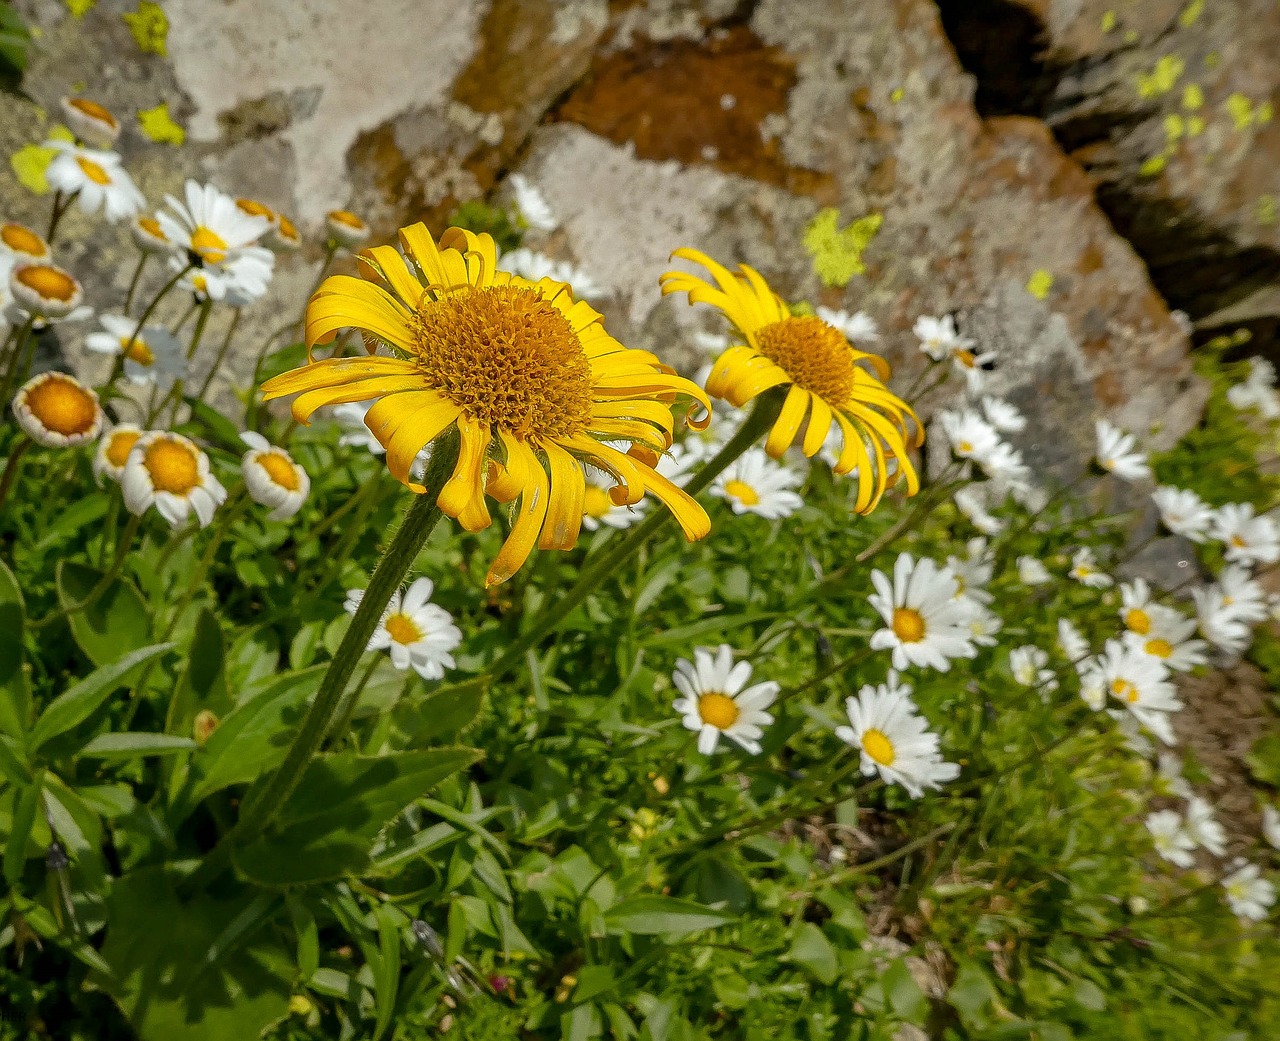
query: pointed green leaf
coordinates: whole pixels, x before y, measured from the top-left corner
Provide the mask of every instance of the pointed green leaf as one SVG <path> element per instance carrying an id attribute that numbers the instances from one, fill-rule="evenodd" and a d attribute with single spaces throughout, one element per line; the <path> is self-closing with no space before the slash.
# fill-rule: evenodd
<path id="1" fill-rule="evenodd" d="M 691 901 L 659 895 L 645 895 L 624 900 L 605 911 L 604 916 L 609 932 L 615 934 L 682 936 L 723 925 L 734 919 L 730 916 Z"/>
<path id="2" fill-rule="evenodd" d="M 20 743 L 24 742 L 31 715 L 31 694 L 23 663 L 24 604 L 20 588 L 12 573 L 4 563 L 0 561 L 0 633 L 6 634 L 0 640 L 0 730 L 12 736 Z"/>
<path id="3" fill-rule="evenodd" d="M 142 732 L 103 733 L 92 740 L 77 753 L 83 757 L 117 759 L 123 759 L 147 756 L 169 755 L 197 748 L 194 740 L 177 736 Z"/>
<path id="4" fill-rule="evenodd" d="M 95 665 L 107 665 L 144 646 L 150 637 L 151 619 L 145 604 L 133 584 L 126 579 L 118 578 L 91 605 L 79 610 L 71 610 L 85 600 L 103 576 L 101 572 L 78 563 L 63 560 L 57 568 L 56 579 L 59 602 L 65 610 L 70 610 L 69 623 L 75 641 Z"/>

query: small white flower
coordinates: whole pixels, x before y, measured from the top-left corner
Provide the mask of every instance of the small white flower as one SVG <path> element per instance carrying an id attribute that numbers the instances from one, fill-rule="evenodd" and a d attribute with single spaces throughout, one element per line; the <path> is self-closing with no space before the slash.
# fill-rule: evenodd
<path id="1" fill-rule="evenodd" d="M 1017 558 L 1017 568 L 1019 579 L 1024 585 L 1034 586 L 1046 583 L 1052 580 L 1051 574 L 1040 560 L 1032 556 L 1024 555 Z"/>
<path id="2" fill-rule="evenodd" d="M 1221 857 L 1226 853 L 1226 833 L 1221 823 L 1216 820 L 1213 809 L 1206 800 L 1197 796 L 1189 798 L 1186 816 L 1186 832 L 1193 842 L 1209 851 L 1213 855 Z"/>
<path id="3" fill-rule="evenodd" d="M 1152 625 L 1151 612 L 1153 604 L 1149 585 L 1144 579 L 1138 578 L 1131 582 L 1121 584 L 1120 589 L 1122 604 L 1120 610 L 1121 621 L 1129 632 L 1144 635 L 1150 631 Z"/>
<path id="4" fill-rule="evenodd" d="M 23 225 L 12 222 L 0 223 L 0 272 L 4 273 L 6 282 L 8 272 L 14 267 L 20 264 L 31 264 L 48 263 L 52 257 L 52 250 L 44 238 Z"/>
<path id="5" fill-rule="evenodd" d="M 970 638 L 974 644 L 982 646 L 994 646 L 997 642 L 997 634 L 1001 631 L 1003 623 L 999 617 L 982 605 L 971 602 L 973 610 L 968 623 Z"/>
<path id="6" fill-rule="evenodd" d="M 1194 863 L 1194 853 L 1196 843 L 1185 830 L 1182 819 L 1176 811 L 1167 809 L 1150 814 L 1146 820 L 1146 826 L 1151 836 L 1155 850 L 1164 859 L 1182 868 L 1190 868 Z"/>
<path id="7" fill-rule="evenodd" d="M 430 602 L 433 586 L 431 579 L 418 578 L 405 591 L 395 591 L 367 646 L 368 651 L 388 650 L 393 667 L 399 670 L 411 668 L 424 679 L 435 680 L 443 677 L 445 668 L 456 668 L 451 652 L 460 644 L 462 636 L 448 611 Z M 349 590 L 343 608 L 354 615 L 363 598 L 364 590 Z"/>
<path id="8" fill-rule="evenodd" d="M 1156 795 L 1169 798 L 1175 797 L 1190 800 L 1193 796 L 1193 790 L 1183 776 L 1182 761 L 1175 753 L 1161 751 L 1158 755 L 1157 771 L 1153 777 L 1153 791 Z"/>
<path id="9" fill-rule="evenodd" d="M 770 460 L 763 449 L 755 448 L 746 451 L 717 478 L 711 492 L 726 500 L 736 514 L 753 513 L 770 520 L 780 519 L 791 515 L 803 505 L 803 500 L 793 489 L 800 486 L 802 478 L 789 468 Z"/>
<path id="10" fill-rule="evenodd" d="M 1223 571 L 1215 584 L 1191 590 L 1196 605 L 1200 634 L 1213 645 L 1231 653 L 1242 653 L 1248 646 L 1252 638 L 1252 626 L 1266 617 L 1267 609 L 1265 594 L 1260 585 L 1250 577 L 1249 571 L 1241 564 L 1229 564 Z"/>
<path id="11" fill-rule="evenodd" d="M 987 372 L 995 367 L 996 355 L 993 351 L 975 352 L 968 348 L 954 348 L 950 354 L 956 367 L 965 377 L 968 390 L 972 394 L 977 394 L 983 389 Z"/>
<path id="12" fill-rule="evenodd" d="M 130 233 L 135 245 L 143 252 L 149 254 L 165 254 L 174 252 L 174 245 L 165 235 L 157 218 L 147 214 L 138 214 L 130 223 Z"/>
<path id="13" fill-rule="evenodd" d="M 137 320 L 123 316 L 103 314 L 98 317 L 103 330 L 90 333 L 85 339 L 85 347 L 97 353 L 124 356 L 123 371 L 127 379 L 136 384 L 157 383 L 162 390 L 171 387 L 174 381 L 186 374 L 186 358 L 181 342 L 163 326 L 147 326 L 135 335 Z"/>
<path id="14" fill-rule="evenodd" d="M 1276 899 L 1276 887 L 1267 879 L 1260 877 L 1260 868 L 1255 864 L 1237 861 L 1235 871 L 1221 881 L 1230 910 L 1239 917 L 1254 921 L 1264 921 Z"/>
<path id="15" fill-rule="evenodd" d="M 955 350 L 969 350 L 975 345 L 973 341 L 959 336 L 953 316 L 947 315 L 940 319 L 929 316 L 920 316 L 913 327 L 913 332 L 920 341 L 920 349 L 935 361 L 942 361 Z"/>
<path id="16" fill-rule="evenodd" d="M 694 344 L 701 350 L 711 355 L 720 355 L 730 344 L 730 337 L 722 332 L 713 332 L 702 330 L 696 330 L 691 333 Z M 705 377 L 700 377 L 695 381 L 702 385 L 705 381 Z"/>
<path id="17" fill-rule="evenodd" d="M 880 336 L 876 322 L 868 315 L 861 311 L 851 314 L 843 310 L 837 310 L 818 305 L 815 310 L 818 317 L 841 332 L 844 336 L 856 346 L 860 343 L 879 340 Z"/>
<path id="18" fill-rule="evenodd" d="M 1032 486 L 1030 469 L 1023 460 L 1021 452 L 1005 442 L 998 442 L 991 450 L 974 459 L 1002 493 L 1011 493 L 1033 512 L 1038 512 L 1039 506 L 1034 503 L 1037 498 L 1047 498 Z"/>
<path id="19" fill-rule="evenodd" d="M 1211 536 L 1224 544 L 1224 556 L 1227 561 L 1251 565 L 1275 563 L 1280 557 L 1280 528 L 1271 516 L 1256 516 L 1252 504 L 1247 503 L 1225 504 L 1214 513 Z"/>
<path id="20" fill-rule="evenodd" d="M 959 765 L 942 761 L 938 736 L 930 730 L 911 698 L 912 688 L 907 684 L 900 684 L 897 674 L 891 670 L 884 685 L 862 687 L 857 697 L 847 698 L 846 707 L 850 725 L 837 727 L 835 733 L 838 738 L 859 750 L 861 758 L 860 769 L 865 776 L 878 774 L 884 782 L 900 784 L 914 798 L 922 797 L 925 788 L 937 788 L 959 776 Z"/>
<path id="21" fill-rule="evenodd" d="M 119 424 L 101 435 L 92 466 L 95 476 L 100 480 L 105 475 L 118 483 L 122 478 L 125 466 L 133 447 L 143 432 L 141 428 L 132 424 Z"/>
<path id="22" fill-rule="evenodd" d="M 51 187 L 69 196 L 74 194 L 82 211 L 87 214 L 94 214 L 101 210 L 105 219 L 112 224 L 134 217 L 146 206 L 146 200 L 123 167 L 121 157 L 114 152 L 90 150 L 64 141 L 47 141 L 45 147 L 55 149 L 58 153 L 46 169 L 46 179 Z"/>
<path id="23" fill-rule="evenodd" d="M 592 299 L 606 295 L 606 289 L 586 271 L 566 261 L 560 261 L 526 247 L 520 247 L 500 257 L 501 268 L 534 282 L 547 278 L 570 285 L 578 297 Z"/>
<path id="24" fill-rule="evenodd" d="M 1109 640 L 1097 663 L 1110 696 L 1115 698 L 1146 728 L 1167 745 L 1174 745 L 1174 734 L 1169 720 L 1170 714 L 1182 708 L 1166 668 L 1159 660 L 1132 649 L 1119 640 Z"/>
<path id="25" fill-rule="evenodd" d="M 271 446 L 264 436 L 255 432 L 248 431 L 241 434 L 241 440 L 250 448 L 242 457 L 241 467 L 246 489 L 254 501 L 269 508 L 268 520 L 282 520 L 294 516 L 306 501 L 310 488 L 309 475 L 284 449 Z"/>
<path id="26" fill-rule="evenodd" d="M 227 268 L 234 263 L 232 274 L 246 287 L 254 286 L 269 279 L 275 256 L 256 242 L 271 230 L 272 222 L 263 216 L 246 213 L 234 200 L 211 185 L 203 185 L 188 179 L 185 188 L 185 204 L 170 195 L 164 196 L 168 209 L 159 211 L 157 218 L 165 237 L 201 267 L 208 281 L 206 291 L 213 300 L 220 300 L 226 291 Z"/>
<path id="27" fill-rule="evenodd" d="M 59 103 L 63 116 L 76 138 L 94 147 L 109 148 L 114 144 L 119 135 L 121 128 L 119 121 L 110 111 L 100 104 L 86 98 L 62 97 Z"/>
<path id="28" fill-rule="evenodd" d="M 1275 378 L 1275 367 L 1267 360 L 1259 357 L 1249 358 L 1250 372 L 1246 380 L 1229 388 L 1226 395 L 1229 403 L 1239 410 L 1252 409 L 1258 411 L 1264 419 L 1272 420 L 1280 417 L 1280 396 L 1274 388 Z"/>
<path id="29" fill-rule="evenodd" d="M 1176 672 L 1184 672 L 1207 662 L 1207 646 L 1205 642 L 1191 637 L 1196 628 L 1196 620 L 1185 617 L 1173 608 L 1152 603 L 1147 609 L 1148 624 L 1145 632 L 1129 631 L 1124 636 L 1126 643 L 1143 653 L 1161 660 L 1166 667 Z"/>
<path id="30" fill-rule="evenodd" d="M 1106 681 L 1100 668 L 1095 660 L 1086 660 L 1077 666 L 1077 672 L 1080 682 L 1080 696 L 1090 709 L 1096 712 L 1102 710 L 1106 703 L 1107 697 Z M 1127 715 L 1125 720 L 1132 720 Z"/>
<path id="31" fill-rule="evenodd" d="M 375 456 L 384 455 L 386 450 L 366 425 L 365 418 L 376 399 L 345 403 L 332 408 L 332 417 L 343 428 L 344 432 L 339 439 L 339 444 L 346 446 L 361 446 Z"/>
<path id="32" fill-rule="evenodd" d="M 1269 804 L 1262 808 L 1262 830 L 1264 838 L 1275 849 L 1280 850 L 1280 812 L 1273 806 Z"/>
<path id="33" fill-rule="evenodd" d="M 179 288 L 193 293 L 199 301 L 212 300 L 235 307 L 246 307 L 266 294 L 274 269 L 274 256 L 268 251 L 254 247 L 254 252 L 235 257 L 218 266 L 206 266 L 188 271 L 179 282 Z M 176 273 L 186 265 L 181 257 L 174 256 L 169 259 L 169 268 Z"/>
<path id="34" fill-rule="evenodd" d="M 1090 547 L 1082 547 L 1074 553 L 1072 560 L 1072 567 L 1069 573 L 1070 577 L 1091 588 L 1107 588 L 1113 585 L 1113 579 L 1099 569 L 1093 551 Z"/>
<path id="35" fill-rule="evenodd" d="M 1009 665 L 1015 681 L 1025 687 L 1041 687 L 1048 691 L 1056 690 L 1057 686 L 1054 670 L 1048 667 L 1049 659 L 1048 653 L 1042 649 L 1033 645 L 1025 645 L 1012 649 L 1009 653 Z"/>
<path id="36" fill-rule="evenodd" d="M 1005 400 L 988 395 L 983 398 L 981 404 L 987 419 L 996 430 L 1005 433 L 1014 433 L 1021 432 L 1026 426 L 1027 420 L 1017 408 Z"/>
<path id="37" fill-rule="evenodd" d="M 1095 427 L 1097 442 L 1097 462 L 1105 470 L 1126 481 L 1137 481 L 1151 477 L 1151 472 L 1145 454 L 1136 450 L 1136 440 L 1133 435 L 1124 432 L 1105 420 L 1096 420 Z"/>
<path id="38" fill-rule="evenodd" d="M 988 548 L 988 540 L 984 536 L 968 540 L 966 544 L 966 555 L 962 557 L 951 555 L 947 557 L 946 566 L 956 578 L 958 589 L 957 595 L 966 597 L 980 605 L 988 605 L 994 596 L 985 588 L 994 576 L 994 558 Z"/>
<path id="39" fill-rule="evenodd" d="M 1005 529 L 1007 523 L 989 512 L 991 488 L 989 486 L 991 482 L 978 482 L 963 486 L 954 493 L 953 500 L 956 506 L 977 530 L 989 536 L 997 535 Z"/>
<path id="40" fill-rule="evenodd" d="M 714 656 L 708 648 L 695 648 L 693 662 L 679 658 L 672 679 L 682 696 L 673 703 L 674 710 L 681 714 L 684 728 L 698 733 L 697 747 L 700 753 L 710 756 L 715 750 L 721 735 L 733 741 L 750 754 L 759 754 L 761 750 L 759 739 L 773 718 L 767 711 L 781 689 L 776 681 L 766 681 L 747 687 L 753 672 L 750 663 L 745 661 L 734 663 L 732 648 L 721 644 Z"/>
<path id="41" fill-rule="evenodd" d="M 559 225 L 550 206 L 539 188 L 522 174 L 513 174 L 507 179 L 513 191 L 517 208 L 528 227 L 545 232 L 554 231 Z"/>
<path id="42" fill-rule="evenodd" d="M 35 375 L 20 388 L 11 402 L 15 417 L 22 430 L 33 440 L 42 446 L 60 448 L 72 447 L 97 439 L 102 429 L 104 416 L 96 393 L 68 374 L 52 371 Z"/>
<path id="43" fill-rule="evenodd" d="M 339 245 L 352 250 L 365 242 L 371 234 L 371 229 L 359 216 L 347 210 L 333 210 L 326 213 L 326 227 L 331 238 Z"/>
<path id="44" fill-rule="evenodd" d="M 1088 656 L 1090 648 L 1087 641 L 1077 627 L 1068 618 L 1060 618 L 1057 623 L 1057 640 L 1058 646 L 1069 663 L 1080 663 Z"/>
<path id="45" fill-rule="evenodd" d="M 871 637 L 870 647 L 874 649 L 892 649 L 892 660 L 895 670 L 912 665 L 948 671 L 951 659 L 977 656 L 969 624 L 973 609 L 971 602 L 957 596 L 958 582 L 947 568 L 939 568 L 932 560 L 924 559 L 918 562 L 907 552 L 896 559 L 892 581 L 879 570 L 872 570 L 871 579 L 877 591 L 867 599 L 887 623 Z"/>
<path id="46" fill-rule="evenodd" d="M 274 224 L 263 240 L 263 244 L 274 252 L 294 252 L 302 247 L 302 238 L 297 228 L 291 220 L 282 213 L 276 211 Z"/>
<path id="47" fill-rule="evenodd" d="M 1160 513 L 1162 524 L 1171 532 L 1198 544 L 1206 540 L 1208 529 L 1214 518 L 1214 511 L 1194 491 L 1167 486 L 1160 486 L 1153 492 L 1152 499 Z"/>
<path id="48" fill-rule="evenodd" d="M 83 288 L 77 279 L 59 267 L 45 263 L 20 263 L 12 266 L 7 272 L 8 287 L 15 309 L 21 313 L 16 316 L 20 322 L 30 315 L 52 322 L 85 316 L 80 307 L 83 296 Z M 5 269 L 0 267 L 0 274 L 5 274 Z"/>
<path id="49" fill-rule="evenodd" d="M 172 527 L 179 527 L 193 511 L 201 528 L 209 524 L 217 507 L 226 500 L 226 489 L 211 472 L 208 456 L 191 441 L 178 433 L 154 431 L 141 435 L 130 452 L 121 480 L 125 507 L 138 516 L 153 506 Z"/>
<path id="50" fill-rule="evenodd" d="M 943 410 L 939 416 L 953 453 L 957 458 L 981 461 L 992 456 L 1001 442 L 995 428 L 976 412 L 968 411 L 958 413 Z"/>

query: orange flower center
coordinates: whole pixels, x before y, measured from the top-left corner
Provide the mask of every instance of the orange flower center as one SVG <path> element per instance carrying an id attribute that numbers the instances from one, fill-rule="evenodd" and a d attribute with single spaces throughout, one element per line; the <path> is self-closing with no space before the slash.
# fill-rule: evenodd
<path id="1" fill-rule="evenodd" d="M 1125 624 L 1128 629 L 1142 636 L 1149 632 L 1151 625 L 1150 617 L 1147 612 L 1139 608 L 1135 608 L 1128 611 L 1125 616 Z"/>
<path id="2" fill-rule="evenodd" d="M 109 125 L 114 128 L 118 125 L 118 121 L 110 111 L 103 106 L 91 100 L 80 98 L 68 100 L 69 105 L 85 115 Z"/>
<path id="3" fill-rule="evenodd" d="M 814 316 L 790 317 L 765 326 L 755 333 L 759 351 L 785 370 L 792 382 L 818 396 L 831 405 L 843 405 L 851 396 L 854 383 L 854 353 L 845 336 L 832 326 Z"/>
<path id="4" fill-rule="evenodd" d="M 270 220 L 274 218 L 274 212 L 268 207 L 255 200 L 244 198 L 238 198 L 235 205 L 243 212 L 251 216 L 258 216 Z"/>
<path id="5" fill-rule="evenodd" d="M 877 763 L 883 766 L 890 766 L 896 758 L 896 752 L 892 742 L 880 729 L 870 728 L 862 734 L 862 747 L 866 754 Z"/>
<path id="6" fill-rule="evenodd" d="M 328 213 L 328 218 L 334 222 L 351 228 L 358 231 L 363 231 L 366 227 L 365 223 L 357 216 L 349 211 L 341 210 L 335 210 Z"/>
<path id="7" fill-rule="evenodd" d="M 148 234 L 158 239 L 167 241 L 167 237 L 164 234 L 157 219 L 147 216 L 139 217 L 137 221 L 139 227 Z"/>
<path id="8" fill-rule="evenodd" d="M 205 226 L 198 226 L 191 235 L 190 244 L 191 250 L 210 263 L 220 263 L 225 259 L 228 247 L 226 241 L 215 232 Z"/>
<path id="9" fill-rule="evenodd" d="M 592 387 L 590 364 L 577 334 L 564 315 L 535 290 L 513 286 L 496 286 L 488 288 L 462 288 L 436 300 L 427 292 L 420 301 L 414 321 L 415 359 L 432 383 L 473 418 L 507 430 L 519 438 L 569 438 L 586 428 L 591 417 Z"/>
<path id="10" fill-rule="evenodd" d="M 31 265 L 17 269 L 13 275 L 16 280 L 46 300 L 55 300 L 65 303 L 70 301 L 75 297 L 78 287 L 74 278 L 57 268 L 49 265 Z"/>
<path id="11" fill-rule="evenodd" d="M 0 239 L 10 251 L 32 257 L 44 257 L 48 252 L 48 246 L 42 238 L 23 226 L 15 223 L 7 223 L 0 227 Z"/>
<path id="12" fill-rule="evenodd" d="M 1113 695 L 1131 704 L 1139 701 L 1139 691 L 1136 685 L 1125 679 L 1119 678 L 1112 681 L 1111 688 Z"/>
<path id="13" fill-rule="evenodd" d="M 606 490 L 594 485 L 588 484 L 585 491 L 584 510 L 584 515 L 598 519 L 603 518 L 612 510 L 613 505 Z"/>
<path id="14" fill-rule="evenodd" d="M 121 336 L 120 341 L 122 354 L 127 358 L 143 366 L 150 367 L 155 363 L 155 355 L 146 343 L 140 339 L 129 339 Z"/>
<path id="15" fill-rule="evenodd" d="M 26 404 L 38 421 L 48 430 L 68 437 L 85 434 L 92 429 L 98 417 L 99 409 L 94 397 L 76 381 L 67 376 L 53 375 L 30 388 L 26 395 Z"/>
<path id="16" fill-rule="evenodd" d="M 256 461 L 268 475 L 275 484 L 289 491 L 296 491 L 299 487 L 299 481 L 296 470 L 293 464 L 283 453 L 272 451 L 258 455 Z"/>
<path id="17" fill-rule="evenodd" d="M 133 448 L 141 435 L 138 431 L 117 431 L 110 435 L 105 455 L 111 466 L 119 468 L 124 466 Z"/>
<path id="18" fill-rule="evenodd" d="M 893 613 L 891 625 L 893 631 L 898 638 L 904 642 L 910 643 L 919 642 L 924 638 L 926 631 L 926 626 L 922 615 L 918 611 L 908 608 L 896 608 Z"/>
<path id="19" fill-rule="evenodd" d="M 973 352 L 966 349 L 955 349 L 952 353 L 953 358 L 962 366 L 968 368 L 973 368 L 976 362 L 976 358 Z"/>
<path id="20" fill-rule="evenodd" d="M 726 493 L 746 506 L 754 506 L 760 502 L 760 497 L 756 490 L 746 483 L 735 479 L 726 482 L 725 489 Z"/>
<path id="21" fill-rule="evenodd" d="M 198 461 L 193 450 L 180 442 L 162 437 L 151 443 L 145 451 L 144 462 L 156 490 L 184 496 L 200 484 Z"/>
<path id="22" fill-rule="evenodd" d="M 279 234 L 290 240 L 296 240 L 300 237 L 294 224 L 286 217 L 282 214 L 278 215 L 279 222 L 278 229 Z"/>
<path id="23" fill-rule="evenodd" d="M 423 638 L 423 634 L 417 624 L 406 614 L 399 612 L 390 615 L 385 622 L 384 626 L 393 641 L 405 645 L 412 644 Z"/>
<path id="24" fill-rule="evenodd" d="M 1230 545 L 1236 548 L 1245 548 L 1247 544 L 1245 539 L 1241 536 L 1237 534 L 1230 537 Z"/>
<path id="25" fill-rule="evenodd" d="M 740 716 L 740 710 L 733 699 L 721 692 L 709 692 L 701 695 L 698 701 L 698 713 L 702 721 L 723 731 L 732 726 Z"/>
<path id="26" fill-rule="evenodd" d="M 87 178 L 99 185 L 106 185 L 111 183 L 111 177 L 101 165 L 83 156 L 77 156 L 75 161 Z"/>

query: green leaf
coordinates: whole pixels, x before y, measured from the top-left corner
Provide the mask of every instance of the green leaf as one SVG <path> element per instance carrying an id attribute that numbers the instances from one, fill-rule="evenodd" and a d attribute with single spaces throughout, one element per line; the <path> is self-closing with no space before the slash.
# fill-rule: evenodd
<path id="1" fill-rule="evenodd" d="M 31 41 L 31 37 L 20 15 L 7 3 L 0 3 L 0 79 L 15 87 L 19 83 L 26 69 Z"/>
<path id="2" fill-rule="evenodd" d="M 242 455 L 246 448 L 234 423 L 220 412 L 199 399 L 184 395 L 183 400 L 191 410 L 192 419 L 182 427 L 194 427 L 203 440 L 209 441 L 238 456 Z"/>
<path id="3" fill-rule="evenodd" d="M 435 690 L 423 698 L 406 700 L 400 703 L 402 727 L 413 743 L 420 743 L 452 737 L 470 725 L 478 716 L 483 706 L 488 682 L 477 679 Z"/>
<path id="4" fill-rule="evenodd" d="M 882 975 L 880 982 L 890 1006 L 899 1017 L 910 1022 L 920 1022 L 928 1010 L 928 1002 L 904 958 L 898 958 L 891 963 Z"/>
<path id="5" fill-rule="evenodd" d="M 24 603 L 20 588 L 12 573 L 4 563 L 0 561 L 0 633 L 6 634 L 0 641 L 0 730 L 14 737 L 19 744 L 24 743 L 30 721 L 32 706 L 30 689 L 23 662 L 23 645 L 22 636 L 25 624 Z"/>
<path id="6" fill-rule="evenodd" d="M 256 882 L 266 885 L 290 885 L 326 880 L 370 869 L 370 848 L 381 829 L 410 803 L 447 777 L 481 758 L 479 752 L 469 748 L 445 747 L 366 757 L 346 752 L 318 758 L 308 766 L 295 792 L 265 836 L 235 852 L 237 868 Z"/>
<path id="7" fill-rule="evenodd" d="M 288 371 L 301 367 L 307 363 L 307 351 L 304 342 L 298 342 L 286 346 L 269 354 L 262 360 L 259 370 L 259 383 Z"/>
<path id="8" fill-rule="evenodd" d="M 376 916 L 379 939 L 379 957 L 375 972 L 375 999 L 376 1021 L 373 1035 L 375 1039 L 382 1037 L 390 1025 L 394 1011 L 400 973 L 401 955 L 400 932 L 401 915 L 391 905 L 383 904 L 377 909 Z"/>
<path id="9" fill-rule="evenodd" d="M 1280 731 L 1274 731 L 1263 735 L 1246 755 L 1246 762 L 1255 780 L 1274 788 L 1280 788 Z"/>
<path id="10" fill-rule="evenodd" d="M 16 802 L 10 831 L 5 845 L 3 871 L 5 879 L 11 889 L 16 886 L 24 870 L 27 848 L 34 823 L 42 785 L 37 781 L 21 791 Z"/>
<path id="11" fill-rule="evenodd" d="M 682 936 L 727 924 L 734 918 L 693 902 L 660 895 L 645 895 L 624 900 L 605 911 L 604 916 L 609 932 L 615 934 Z"/>
<path id="12" fill-rule="evenodd" d="M 200 710 L 207 709 L 220 716 L 230 711 L 233 705 L 227 692 L 224 673 L 225 654 L 222 630 L 216 615 L 205 607 L 198 616 L 182 676 L 175 689 L 165 728 L 170 734 L 190 734 L 197 714 Z"/>
<path id="13" fill-rule="evenodd" d="M 160 867 L 147 867 L 116 880 L 107 907 L 108 933 L 101 953 L 113 973 L 95 977 L 95 982 L 114 997 L 143 1041 L 217 1041 L 257 1038 L 266 1026 L 286 1014 L 293 966 L 288 951 L 267 926 L 273 902 L 247 892 L 219 900 L 202 893 L 185 903 L 174 894 L 171 878 Z"/>
<path id="14" fill-rule="evenodd" d="M 805 922 L 799 927 L 785 958 L 803 967 L 821 984 L 828 987 L 835 981 L 838 970 L 838 962 L 836 950 L 817 924 Z"/>
<path id="15" fill-rule="evenodd" d="M 29 747 L 34 752 L 49 740 L 70 730 L 92 715 L 111 693 L 134 678 L 131 674 L 138 668 L 172 648 L 172 643 L 162 643 L 134 650 L 118 660 L 97 669 L 49 704 L 36 722 L 30 733 Z"/>
<path id="16" fill-rule="evenodd" d="M 194 740 L 177 736 L 140 732 L 105 733 L 93 739 L 78 752 L 80 756 L 96 758 L 132 758 L 145 756 L 168 755 L 197 748 Z"/>
<path id="17" fill-rule="evenodd" d="M 133 584 L 119 577 L 89 607 L 70 613 L 69 623 L 76 642 L 95 665 L 107 665 L 144 646 L 150 636 L 151 620 L 145 604 Z M 56 580 L 59 601 L 64 610 L 70 610 L 85 599 L 103 576 L 101 572 L 78 563 L 63 560 L 57 567 Z"/>

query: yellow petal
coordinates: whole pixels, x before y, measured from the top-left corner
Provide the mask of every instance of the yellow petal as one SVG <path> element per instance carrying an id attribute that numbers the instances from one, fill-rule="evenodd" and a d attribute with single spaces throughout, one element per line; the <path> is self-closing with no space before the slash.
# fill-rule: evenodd
<path id="1" fill-rule="evenodd" d="M 388 284 L 407 308 L 416 309 L 426 288 L 409 271 L 401 254 L 394 247 L 383 245 L 362 250 L 357 256 L 357 262 L 362 265 L 362 270 L 368 271 Z"/>
<path id="2" fill-rule="evenodd" d="M 406 351 L 411 350 L 414 343 L 409 314 L 386 289 L 373 283 L 347 276 L 337 275 L 326 280 L 325 286 L 338 283 L 335 287 L 313 296 L 307 304 L 304 337 L 309 352 L 316 345 L 330 342 L 338 330 L 350 327 L 364 329 Z"/>
<path id="3" fill-rule="evenodd" d="M 319 360 L 281 374 L 264 382 L 261 387 L 264 400 L 272 400 L 295 393 L 326 387 L 340 387 L 356 381 L 378 376 L 399 376 L 418 372 L 417 368 L 413 363 L 394 358 L 375 357 L 371 358 L 339 358 Z"/>
<path id="4" fill-rule="evenodd" d="M 550 472 L 548 511 L 538 544 L 541 549 L 567 550 L 573 548 L 576 543 L 584 511 L 585 497 L 585 478 L 582 466 L 577 459 L 554 442 L 547 441 L 539 445 L 546 455 Z"/>
<path id="5" fill-rule="evenodd" d="M 486 588 L 506 581 L 522 566 L 532 549 L 542 528 L 548 506 L 549 492 L 547 475 L 529 447 L 524 442 L 512 441 L 513 457 L 519 457 L 518 465 L 531 477 L 531 486 L 526 488 L 509 535 L 493 562 L 486 577 Z"/>
<path id="6" fill-rule="evenodd" d="M 821 448 L 830 430 L 832 421 L 832 411 L 829 405 L 819 395 L 813 394 L 811 398 L 811 411 L 802 449 L 806 457 L 812 458 Z"/>
<path id="7" fill-rule="evenodd" d="M 365 423 L 373 435 L 387 450 L 387 467 L 394 477 L 416 492 L 421 493 L 426 488 L 408 479 L 412 463 L 421 449 L 440 435 L 457 418 L 460 409 L 437 391 L 427 390 L 390 395 L 376 402 L 366 414 Z"/>
<path id="8" fill-rule="evenodd" d="M 780 458 L 794 441 L 807 410 L 811 394 L 802 388 L 792 385 L 788 392 L 778 417 L 771 430 L 765 446 L 767 453 L 775 459 Z"/>
<path id="9" fill-rule="evenodd" d="M 461 440 L 458 460 L 452 475 L 441 490 L 438 503 L 443 512 L 456 518 L 465 530 L 473 532 L 482 530 L 490 525 L 491 520 L 484 497 L 483 478 L 485 474 L 490 434 L 489 425 L 464 413 L 457 418 Z"/>
<path id="10" fill-rule="evenodd" d="M 322 388 L 299 395 L 290 406 L 294 419 L 305 425 L 317 409 L 321 407 L 368 400 L 405 391 L 426 389 L 425 381 L 420 374 L 399 376 L 380 376 L 348 383 L 339 387 Z"/>

